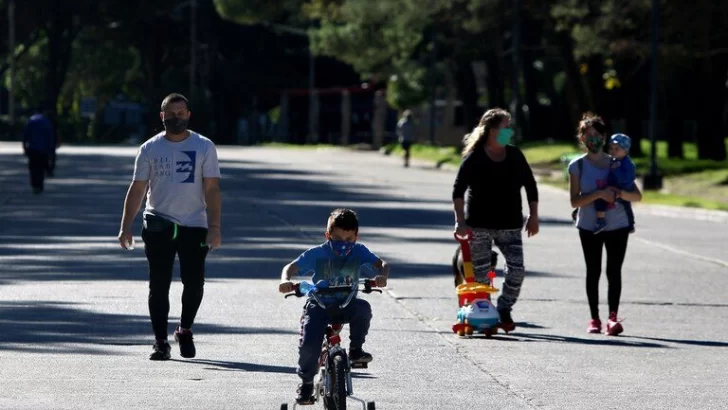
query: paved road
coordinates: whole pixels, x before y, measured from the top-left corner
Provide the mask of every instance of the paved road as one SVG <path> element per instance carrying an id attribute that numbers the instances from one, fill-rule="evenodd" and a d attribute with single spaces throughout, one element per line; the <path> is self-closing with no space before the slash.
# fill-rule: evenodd
<path id="1" fill-rule="evenodd" d="M 725 212 L 677 212 L 668 208 L 637 206 L 637 232 L 632 238 L 625 266 L 622 310 L 626 334 L 617 338 L 585 334 L 588 312 L 584 290 L 584 267 L 576 231 L 570 223 L 568 199 L 564 192 L 541 187 L 542 233 L 525 242 L 527 278 L 513 316 L 520 326 L 514 334 L 492 339 L 459 339 L 450 332 L 457 304 L 448 263 L 455 246 L 451 236 L 450 188 L 454 174 L 417 167 L 402 169 L 397 158 L 337 150 L 303 151 L 224 147 L 220 149 L 224 196 L 224 247 L 210 256 L 205 297 L 195 326 L 198 358 L 184 361 L 173 346 L 174 361 L 160 363 L 145 360 L 151 349 L 151 329 L 147 318 L 145 261 L 142 250 L 122 251 L 114 239 L 136 149 L 64 147 L 59 153 L 57 177 L 49 181 L 44 195 L 30 194 L 22 156 L 16 146 L 0 144 L 0 375 L 0 409 L 199 409 L 273 409 L 293 397 L 298 380 L 294 372 L 301 300 L 285 300 L 276 291 L 280 268 L 305 248 L 322 241 L 326 215 L 335 206 L 356 207 L 362 220 L 361 240 L 393 264 L 392 279 L 386 294 L 365 296 L 374 306 L 373 326 L 366 347 L 376 358 L 368 370 L 357 372 L 353 385 L 358 396 L 377 402 L 378 409 L 723 409 L 728 401 L 728 303 L 725 298 L 728 281 L 728 254 L 725 243 L 728 221 Z M 178 319 L 181 288 L 177 275 L 171 291 L 171 321 Z M 606 284 L 602 282 L 602 297 L 606 311 Z"/>

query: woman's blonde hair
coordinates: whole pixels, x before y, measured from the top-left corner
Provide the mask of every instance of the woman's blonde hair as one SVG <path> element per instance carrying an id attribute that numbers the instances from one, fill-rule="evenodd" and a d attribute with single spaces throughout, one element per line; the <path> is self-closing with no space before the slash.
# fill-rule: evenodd
<path id="1" fill-rule="evenodd" d="M 483 147 L 487 139 L 491 129 L 499 127 L 502 121 L 507 118 L 511 118 L 511 115 L 505 110 L 501 108 L 494 108 L 485 112 L 481 118 L 478 125 L 473 129 L 471 133 L 465 135 L 463 141 L 464 147 L 462 151 L 463 158 L 476 150 Z"/>

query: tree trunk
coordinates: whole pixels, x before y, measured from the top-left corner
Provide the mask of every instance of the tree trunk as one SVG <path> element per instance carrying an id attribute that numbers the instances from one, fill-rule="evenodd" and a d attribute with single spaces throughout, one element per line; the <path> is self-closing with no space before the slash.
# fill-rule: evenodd
<path id="1" fill-rule="evenodd" d="M 487 74 L 488 102 L 488 108 L 500 107 L 505 109 L 504 80 L 502 66 L 499 58 L 496 53 L 488 53 L 486 58 Z"/>
<path id="2" fill-rule="evenodd" d="M 579 120 L 583 112 L 591 109 L 587 96 L 586 90 L 581 79 L 581 74 L 574 58 L 574 47 L 572 38 L 568 32 L 558 32 L 555 36 L 563 70 L 566 75 L 566 81 L 567 95 L 571 95 L 573 99 L 569 104 L 570 115 L 572 120 L 571 123 L 576 124 Z"/>
<path id="3" fill-rule="evenodd" d="M 718 161 L 723 161 L 727 159 L 725 139 L 726 135 L 725 107 L 726 103 L 726 73 L 728 69 L 728 57 L 720 56 L 698 62 L 701 68 L 699 77 L 703 85 L 698 87 L 703 90 L 700 104 L 703 108 L 699 111 L 697 144 L 698 148 L 698 158 L 703 159 L 710 159 Z"/>
<path id="4" fill-rule="evenodd" d="M 147 104 L 147 130 L 146 135 L 142 138 L 148 139 L 164 129 L 159 116 L 161 100 L 164 96 L 160 96 L 160 92 L 162 67 L 162 53 L 160 41 L 148 41 L 140 44 L 140 49 L 143 55 L 145 75 L 146 79 L 145 100 Z"/>
<path id="5" fill-rule="evenodd" d="M 605 89 L 603 76 L 604 72 L 604 64 L 601 55 L 592 55 L 587 61 L 588 71 L 586 77 L 589 106 L 597 113 L 605 118 L 613 118 L 613 114 L 610 110 Z"/>
<path id="6" fill-rule="evenodd" d="M 48 41 L 48 57 L 46 60 L 46 86 L 45 95 L 43 101 L 48 109 L 55 112 L 57 103 L 64 83 L 71 55 L 72 44 L 77 31 L 73 24 L 73 16 L 70 10 L 64 9 L 62 4 L 53 2 L 53 14 L 46 28 Z"/>
<path id="7" fill-rule="evenodd" d="M 692 101 L 691 96 L 686 94 L 684 87 L 680 86 L 680 81 L 671 82 L 672 85 L 664 90 L 667 109 L 663 116 L 667 126 L 665 130 L 668 144 L 668 157 L 682 159 L 684 155 L 683 143 L 685 139 L 684 121 L 690 118 L 690 111 L 688 107 L 678 105 L 679 102 L 686 101 Z M 677 79 L 686 74 L 680 72 L 672 74 L 671 78 Z"/>
<path id="8" fill-rule="evenodd" d="M 478 92 L 474 74 L 469 60 L 460 60 L 455 62 L 455 71 L 456 84 L 458 95 L 463 105 L 463 125 L 466 130 L 470 130 L 477 125 L 482 114 L 478 102 Z"/>
<path id="9" fill-rule="evenodd" d="M 649 105 L 648 90 L 649 79 L 648 72 L 649 64 L 643 64 L 635 73 L 631 78 L 624 79 L 623 84 L 623 95 L 624 113 L 626 133 L 632 140 L 632 146 L 630 150 L 630 155 L 634 157 L 641 157 L 645 155 L 642 150 L 641 143 L 642 138 L 648 138 L 649 129 L 643 126 L 648 118 Z M 625 72 L 630 72 L 635 70 L 635 65 L 641 63 L 637 61 L 632 61 L 631 64 L 627 64 L 622 70 Z"/>

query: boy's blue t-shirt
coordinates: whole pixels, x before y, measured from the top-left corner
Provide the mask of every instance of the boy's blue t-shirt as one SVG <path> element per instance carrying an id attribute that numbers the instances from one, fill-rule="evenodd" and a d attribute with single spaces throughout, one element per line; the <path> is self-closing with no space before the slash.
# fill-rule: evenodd
<path id="1" fill-rule="evenodd" d="M 621 159 L 612 158 L 612 163 L 619 162 L 618 166 L 611 169 L 612 172 L 616 181 L 616 186 L 621 189 L 628 190 L 632 189 L 636 176 L 636 166 L 629 156 L 626 156 Z"/>
<path id="2" fill-rule="evenodd" d="M 304 252 L 293 261 L 298 267 L 300 276 L 312 275 L 311 279 L 314 284 L 320 280 L 326 280 L 330 286 L 340 286 L 355 283 L 364 271 L 366 277 L 372 276 L 373 265 L 379 258 L 364 245 L 356 243 L 349 254 L 345 256 L 336 255 L 327 241 L 320 245 L 309 249 Z M 348 292 L 336 298 L 338 299 L 348 297 Z"/>

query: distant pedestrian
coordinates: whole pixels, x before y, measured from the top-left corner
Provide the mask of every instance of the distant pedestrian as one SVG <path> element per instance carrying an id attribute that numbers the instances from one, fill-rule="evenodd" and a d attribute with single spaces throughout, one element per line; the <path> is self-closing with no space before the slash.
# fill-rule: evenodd
<path id="1" fill-rule="evenodd" d="M 169 295 L 175 257 L 179 257 L 181 279 L 183 286 L 181 319 L 174 332 L 182 357 L 193 358 L 196 354 L 191 328 L 202 301 L 205 275 L 205 261 L 208 251 L 220 246 L 221 203 L 219 183 L 220 173 L 216 148 L 212 141 L 186 128 L 191 114 L 186 97 L 179 94 L 171 94 L 162 101 L 160 116 L 166 129 L 141 145 L 136 157 L 133 179 L 126 196 L 120 231 L 118 238 L 123 248 L 132 242 L 132 223 L 146 193 L 146 207 L 143 214 L 142 236 L 149 267 L 149 291 L 148 306 L 155 338 L 151 360 L 167 360 L 171 358 L 170 347 L 167 341 L 168 331 Z"/>
<path id="2" fill-rule="evenodd" d="M 404 166 L 409 167 L 411 148 L 415 138 L 415 126 L 413 116 L 410 110 L 404 110 L 404 111 L 397 125 L 397 133 L 399 142 L 404 151 L 403 160 L 404 158 Z"/>
<path id="3" fill-rule="evenodd" d="M 617 316 L 620 301 L 622 284 L 622 267 L 625 257 L 632 224 L 623 201 L 635 202 L 641 200 L 642 194 L 636 184 L 629 190 L 608 186 L 611 157 L 603 151 L 606 140 L 606 127 L 602 118 L 588 111 L 583 116 L 577 128 L 577 137 L 580 144 L 587 150 L 586 154 L 572 161 L 569 165 L 570 196 L 572 207 L 578 208 L 576 220 L 586 265 L 586 290 L 591 317 L 587 330 L 590 333 L 601 333 L 602 325 L 599 314 L 599 284 L 602 262 L 602 250 L 606 248 L 606 274 L 608 282 L 608 295 L 609 315 L 606 327 L 606 335 L 617 335 L 623 332 L 623 327 Z M 604 217 L 605 223 L 603 227 L 597 225 L 598 219 L 595 202 L 601 199 L 608 203 Z"/>
<path id="4" fill-rule="evenodd" d="M 45 175 L 49 165 L 50 158 L 55 155 L 57 141 L 53 124 L 50 118 L 42 112 L 42 109 L 38 109 L 30 118 L 23 132 L 23 144 L 24 152 L 28 160 L 28 164 L 30 176 L 30 182 L 32 189 L 35 194 L 39 194 L 43 192 Z"/>

